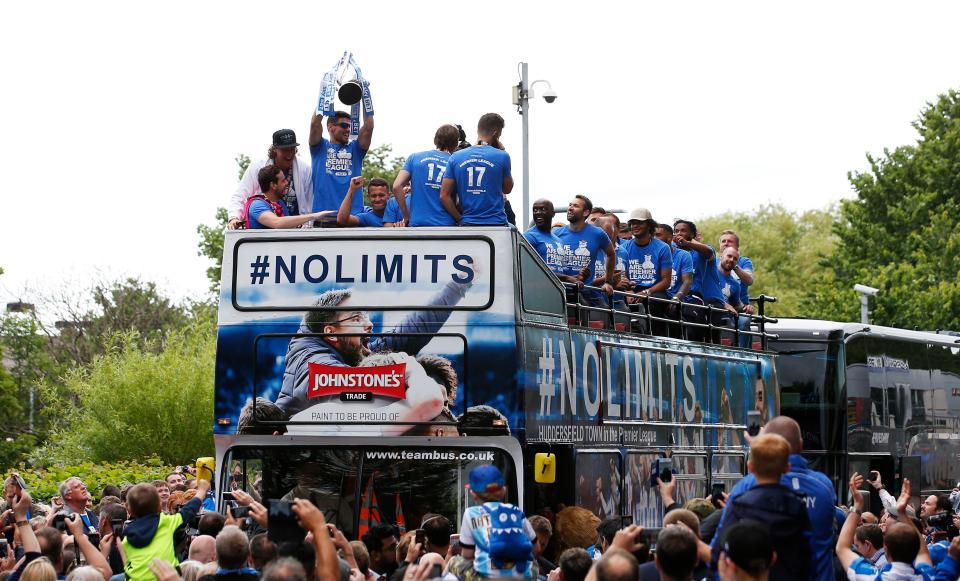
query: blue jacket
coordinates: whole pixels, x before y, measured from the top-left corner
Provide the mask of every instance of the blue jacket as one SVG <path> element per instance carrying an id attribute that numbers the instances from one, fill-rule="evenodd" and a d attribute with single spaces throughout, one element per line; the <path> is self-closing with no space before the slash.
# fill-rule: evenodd
<path id="1" fill-rule="evenodd" d="M 833 548 L 836 496 L 832 481 L 825 475 L 809 468 L 806 460 L 800 454 L 790 454 L 791 471 L 782 477 L 781 484 L 802 495 L 806 504 L 811 527 L 809 535 L 812 562 L 811 571 L 811 579 L 818 581 L 833 581 Z M 730 493 L 714 538 L 714 545 L 716 545 L 733 499 L 737 496 L 756 486 L 756 478 L 751 474 L 747 474 L 733 489 Z"/>
<path id="2" fill-rule="evenodd" d="M 781 484 L 756 485 L 732 499 L 728 499 L 724 514 L 727 527 L 739 522 L 748 521 L 765 525 L 778 558 L 770 571 L 770 579 L 785 580 L 806 581 L 811 578 L 811 553 L 809 544 L 803 540 L 809 538 L 811 527 L 804 497 Z M 714 543 L 711 562 L 717 563 L 725 534 L 718 532 L 719 541 Z"/>
<path id="3" fill-rule="evenodd" d="M 309 363 L 339 366 L 347 366 L 339 353 L 320 336 L 295 336 L 289 343 L 282 386 L 276 404 L 290 416 L 299 412 L 311 405 L 306 396 L 309 379 Z M 371 338 L 368 347 L 371 351 L 403 352 L 414 356 L 433 339 L 433 334 L 439 331 L 451 314 L 449 309 L 414 311 L 391 330 Z M 429 306 L 454 306 L 462 299 L 470 285 L 450 282 L 430 301 Z M 299 333 L 312 333 L 305 321 L 299 329 Z M 419 336 L 404 336 L 405 333 L 425 333 Z"/>

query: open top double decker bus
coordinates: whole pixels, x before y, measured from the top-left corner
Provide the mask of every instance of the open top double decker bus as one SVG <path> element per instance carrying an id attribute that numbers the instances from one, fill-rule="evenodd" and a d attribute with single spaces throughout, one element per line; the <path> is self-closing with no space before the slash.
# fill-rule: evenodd
<path id="1" fill-rule="evenodd" d="M 765 419 L 776 415 L 779 394 L 773 353 L 637 334 L 597 325 L 579 326 L 568 315 L 564 288 L 518 231 L 504 227 L 470 228 L 360 229 L 228 231 L 225 238 L 215 381 L 215 437 L 220 492 L 241 487 L 260 499 L 309 498 L 351 539 L 378 521 L 416 527 L 425 513 L 441 513 L 456 524 L 471 501 L 466 486 L 468 470 L 483 462 L 499 466 L 507 480 L 509 499 L 533 514 L 575 504 L 594 510 L 600 517 L 629 516 L 644 526 L 660 526 L 663 512 L 652 471 L 657 458 L 671 456 L 680 500 L 708 494 L 711 484 L 736 482 L 745 471 L 743 432 L 749 411 L 758 410 Z M 557 472 L 553 483 L 537 477 L 537 454 L 549 454 Z"/>
<path id="2" fill-rule="evenodd" d="M 894 489 L 902 477 L 911 479 L 915 498 L 935 492 L 948 492 L 960 482 L 960 340 L 958 336 L 862 324 L 800 319 L 782 319 L 767 328 L 780 337 L 770 342 L 770 348 L 779 354 L 778 361 L 782 412 L 800 422 L 805 444 L 804 454 L 811 462 L 811 466 L 831 476 L 841 497 L 846 497 L 846 481 L 854 471 L 864 474 L 878 470 L 884 482 Z"/>

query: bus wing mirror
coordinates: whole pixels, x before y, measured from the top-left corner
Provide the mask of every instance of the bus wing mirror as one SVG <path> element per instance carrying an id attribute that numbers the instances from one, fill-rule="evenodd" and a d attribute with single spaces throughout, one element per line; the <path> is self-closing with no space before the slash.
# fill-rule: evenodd
<path id="1" fill-rule="evenodd" d="M 535 482 L 539 484 L 553 484 L 556 480 L 556 456 L 552 453 L 535 453 Z"/>

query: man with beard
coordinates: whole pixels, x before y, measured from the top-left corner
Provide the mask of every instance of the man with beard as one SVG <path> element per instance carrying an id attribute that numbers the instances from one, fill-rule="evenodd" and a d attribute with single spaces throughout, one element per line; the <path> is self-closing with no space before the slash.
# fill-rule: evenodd
<path id="1" fill-rule="evenodd" d="M 750 316 L 755 314 L 755 308 L 750 303 L 748 288 L 755 283 L 754 266 L 751 259 L 739 254 L 739 237 L 734 230 L 726 230 L 721 233 L 719 241 L 719 246 L 721 253 L 728 247 L 736 248 L 739 257 L 733 271 L 733 276 L 740 281 L 740 290 L 739 299 L 744 307 L 740 316 L 745 322 L 741 320 L 738 324 L 743 328 L 745 323 L 749 327 Z M 739 346 L 745 348 L 750 347 L 753 338 L 749 336 L 741 336 Z"/>
<path id="2" fill-rule="evenodd" d="M 404 221 L 396 198 L 390 197 L 387 181 L 382 178 L 371 178 L 367 191 L 371 206 L 366 208 L 358 215 L 350 214 L 355 193 L 363 187 L 365 180 L 361 175 L 351 179 L 349 188 L 337 214 L 337 221 L 340 226 L 349 227 L 393 227 Z"/>
<path id="3" fill-rule="evenodd" d="M 540 256 L 548 267 L 557 277 L 562 282 L 583 286 L 583 279 L 582 272 L 574 276 L 567 273 L 566 257 L 562 249 L 562 242 L 552 233 L 551 224 L 555 214 L 554 204 L 548 199 L 538 199 L 533 203 L 532 212 L 534 226 L 524 232 L 524 236 Z"/>
<path id="4" fill-rule="evenodd" d="M 273 133 L 273 143 L 268 150 L 268 157 L 249 164 L 241 180 L 228 205 L 228 229 L 235 229 L 241 224 L 243 208 L 247 199 L 262 193 L 258 178 L 260 170 L 271 164 L 279 168 L 289 184 L 284 200 L 290 216 L 310 212 L 313 199 L 313 190 L 310 164 L 296 155 L 298 144 L 294 130 L 282 129 Z"/>
<path id="5" fill-rule="evenodd" d="M 750 318 L 738 315 L 744 310 L 744 306 L 741 302 L 741 287 L 742 281 L 736 277 L 734 270 L 737 266 L 739 251 L 734 246 L 729 246 L 721 251 L 719 266 L 721 291 L 725 299 L 725 306 L 730 314 L 728 318 L 730 327 L 736 323 L 740 331 L 749 331 Z M 741 335 L 739 343 L 743 347 L 743 338 L 746 337 L 748 347 L 750 335 Z"/>
<path id="6" fill-rule="evenodd" d="M 449 308 L 413 312 L 392 329 L 371 338 L 373 326 L 366 312 L 351 309 L 352 291 L 348 289 L 338 289 L 325 292 L 319 296 L 313 309 L 304 316 L 299 332 L 325 335 L 294 336 L 289 343 L 282 385 L 276 403 L 289 417 L 311 406 L 307 396 L 310 375 L 309 364 L 349 367 L 356 367 L 371 352 L 392 352 L 415 356 L 433 338 L 433 334 L 439 331 L 452 312 Z M 428 303 L 427 307 L 448 307 L 458 304 L 472 284 L 451 281 Z M 408 373 L 420 366 L 407 365 Z M 356 335 L 337 335 L 350 333 Z"/>
<path id="7" fill-rule="evenodd" d="M 586 280 L 597 284 L 602 283 L 602 291 L 608 296 L 612 296 L 616 256 L 614 244 L 603 230 L 585 222 L 593 207 L 591 201 L 585 195 L 576 195 L 569 205 L 567 215 L 568 225 L 556 229 L 552 232 L 562 243 L 567 262 L 567 274 L 576 277 L 584 267 L 589 269 Z M 581 304 L 596 307 L 607 307 L 606 297 L 594 290 L 586 289 L 580 295 Z M 602 275 L 595 272 L 595 263 L 602 252 L 605 256 L 605 269 Z"/>

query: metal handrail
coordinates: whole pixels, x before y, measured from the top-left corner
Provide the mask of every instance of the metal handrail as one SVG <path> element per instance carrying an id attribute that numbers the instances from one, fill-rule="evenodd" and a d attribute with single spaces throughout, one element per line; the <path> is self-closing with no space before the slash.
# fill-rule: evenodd
<path id="1" fill-rule="evenodd" d="M 712 316 L 714 312 L 721 313 L 730 313 L 727 309 L 719 308 L 709 304 L 702 305 L 627 291 L 615 290 L 613 297 L 607 297 L 602 288 L 589 285 L 582 286 L 571 283 L 562 283 L 567 291 L 573 291 L 574 302 L 565 302 L 566 307 L 581 312 L 604 312 L 608 317 L 609 328 L 616 330 L 617 315 L 631 317 L 631 321 L 640 316 L 646 320 L 648 331 L 652 331 L 652 322 L 656 321 L 672 325 L 679 324 L 681 335 L 687 327 L 707 329 L 712 338 L 714 329 L 733 334 L 737 344 L 742 335 L 760 337 L 762 349 L 766 350 L 768 339 L 778 340 L 779 334 L 767 333 L 765 327 L 766 323 L 777 323 L 778 319 L 765 316 L 765 303 L 776 303 L 776 297 L 761 295 L 747 299 L 758 303 L 757 314 L 737 313 L 737 316 L 748 316 L 751 324 L 757 323 L 758 331 L 740 330 L 735 321 L 733 329 L 714 325 Z M 583 290 L 593 290 L 604 295 L 608 300 L 609 306 L 595 306 L 579 303 L 580 296 Z M 651 302 L 678 306 L 678 315 L 676 319 L 652 315 L 650 307 Z M 641 314 L 633 311 L 616 309 L 614 298 L 620 298 L 624 300 L 629 297 L 639 299 L 634 304 L 643 304 L 645 313 Z M 683 308 L 707 311 L 706 323 L 683 320 Z"/>

